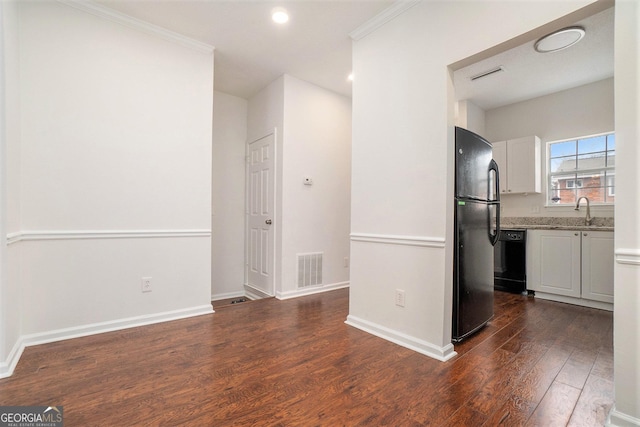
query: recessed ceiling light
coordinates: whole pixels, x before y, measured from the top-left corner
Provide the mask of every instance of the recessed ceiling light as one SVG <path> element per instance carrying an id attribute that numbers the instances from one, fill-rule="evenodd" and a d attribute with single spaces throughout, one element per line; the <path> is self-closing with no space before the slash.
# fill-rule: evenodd
<path id="1" fill-rule="evenodd" d="M 579 42 L 586 34 L 584 28 L 577 26 L 569 27 L 556 31 L 541 38 L 534 44 L 534 49 L 538 52 L 545 53 L 558 51 L 569 47 Z"/>
<path id="2" fill-rule="evenodd" d="M 354 77 L 353 73 L 350 73 L 348 76 L 348 80 L 351 81 L 355 80 L 354 79 Z"/>
<path id="3" fill-rule="evenodd" d="M 289 16 L 285 8 L 279 7 L 277 7 L 272 10 L 272 17 L 273 21 L 279 24 L 283 24 L 289 21 Z"/>

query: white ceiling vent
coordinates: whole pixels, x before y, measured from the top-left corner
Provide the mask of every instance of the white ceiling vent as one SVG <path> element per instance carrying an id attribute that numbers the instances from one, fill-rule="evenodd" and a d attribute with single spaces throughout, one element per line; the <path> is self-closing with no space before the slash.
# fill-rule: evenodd
<path id="1" fill-rule="evenodd" d="M 501 72 L 505 71 L 503 66 L 499 66 L 499 67 L 494 68 L 475 75 L 469 78 L 472 82 L 473 81 Z"/>
<path id="2" fill-rule="evenodd" d="M 322 285 L 322 277 L 323 253 L 309 253 L 305 254 L 297 254 L 298 266 L 297 268 L 298 288 Z"/>

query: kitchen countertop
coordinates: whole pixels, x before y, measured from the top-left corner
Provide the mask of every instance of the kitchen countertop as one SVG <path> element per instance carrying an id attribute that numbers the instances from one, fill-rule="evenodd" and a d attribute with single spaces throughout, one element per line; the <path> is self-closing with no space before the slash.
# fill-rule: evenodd
<path id="1" fill-rule="evenodd" d="M 543 230 L 566 230 L 589 231 L 614 231 L 614 218 L 608 217 L 596 217 L 592 218 L 592 225 L 586 227 L 584 217 L 505 217 L 501 219 L 501 229 L 520 229 Z"/>
<path id="2" fill-rule="evenodd" d="M 511 225 L 501 224 L 501 229 L 517 229 L 540 230 L 566 230 L 589 231 L 614 231 L 614 227 L 602 226 L 573 226 L 551 225 L 525 225 L 521 224 Z"/>

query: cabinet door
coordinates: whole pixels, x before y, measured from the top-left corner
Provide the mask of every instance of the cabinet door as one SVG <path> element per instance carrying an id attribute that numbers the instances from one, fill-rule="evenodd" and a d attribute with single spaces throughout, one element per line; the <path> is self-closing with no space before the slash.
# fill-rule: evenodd
<path id="1" fill-rule="evenodd" d="M 508 189 L 508 176 L 507 153 L 507 141 L 500 141 L 492 143 L 493 151 L 493 158 L 498 165 L 500 177 L 500 193 L 507 193 Z"/>
<path id="2" fill-rule="evenodd" d="M 580 233 L 572 231 L 544 230 L 530 230 L 527 234 L 528 243 L 527 248 L 527 254 L 528 288 L 542 292 L 579 298 L 581 294 L 580 278 L 581 272 L 581 260 Z"/>
<path id="3" fill-rule="evenodd" d="M 506 161 L 508 170 L 508 187 L 507 192 L 512 193 L 541 193 L 541 171 L 540 140 L 536 137 L 525 137 L 508 141 L 506 153 L 507 157 Z"/>
<path id="4" fill-rule="evenodd" d="M 614 256 L 614 232 L 591 231 L 582 233 L 582 298 L 604 302 L 613 303 Z"/>

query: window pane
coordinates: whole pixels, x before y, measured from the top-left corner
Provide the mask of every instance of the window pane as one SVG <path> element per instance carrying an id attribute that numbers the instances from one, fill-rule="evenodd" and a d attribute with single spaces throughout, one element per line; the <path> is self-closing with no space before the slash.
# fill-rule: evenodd
<path id="1" fill-rule="evenodd" d="M 605 203 L 605 198 L 606 192 L 604 187 L 597 187 L 595 188 L 585 188 L 577 189 L 577 198 L 582 197 L 587 197 L 591 203 Z M 586 203 L 582 200 L 581 204 Z"/>
<path id="2" fill-rule="evenodd" d="M 615 165 L 615 151 L 609 151 L 607 155 L 607 166 L 614 167 Z"/>
<path id="3" fill-rule="evenodd" d="M 576 141 L 566 141 L 568 142 L 563 142 L 550 144 L 550 157 L 553 158 L 571 155 L 576 155 Z"/>
<path id="4" fill-rule="evenodd" d="M 576 198 L 575 193 L 576 195 L 576 190 L 574 189 L 561 189 L 558 195 L 559 199 L 557 203 L 558 204 L 575 204 Z"/>
<path id="5" fill-rule="evenodd" d="M 611 135 L 607 135 L 607 149 L 610 150 L 615 150 L 615 134 L 609 134 Z"/>
<path id="6" fill-rule="evenodd" d="M 606 135 L 599 136 L 583 139 L 578 140 L 578 154 L 582 154 L 606 151 L 607 148 L 606 143 Z"/>
<path id="7" fill-rule="evenodd" d="M 575 175 L 560 175 L 551 177 L 549 187 L 549 201 L 553 204 L 570 204 L 575 202 L 575 185 L 579 182 Z"/>
<path id="8" fill-rule="evenodd" d="M 592 174 L 586 175 L 580 175 L 579 178 L 580 183 L 579 188 L 602 188 L 605 184 L 605 171 L 601 171 Z"/>
<path id="9" fill-rule="evenodd" d="M 578 156 L 577 169 L 580 170 L 590 169 L 603 168 L 606 166 L 606 161 L 605 152 L 600 152 L 602 153 L 597 153 Z"/>
<path id="10" fill-rule="evenodd" d="M 550 161 L 550 173 L 565 172 L 569 171 L 573 172 L 576 168 L 576 156 L 570 157 L 563 157 L 552 159 Z"/>
<path id="11" fill-rule="evenodd" d="M 606 186 L 607 184 L 606 194 L 607 202 L 612 203 L 615 201 L 615 174 L 611 173 L 612 172 L 607 172 L 606 177 Z"/>

